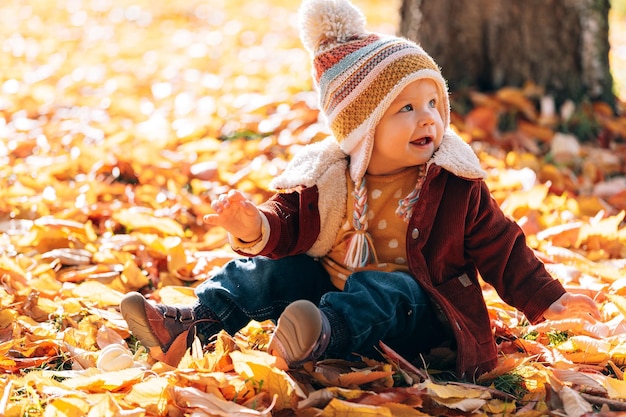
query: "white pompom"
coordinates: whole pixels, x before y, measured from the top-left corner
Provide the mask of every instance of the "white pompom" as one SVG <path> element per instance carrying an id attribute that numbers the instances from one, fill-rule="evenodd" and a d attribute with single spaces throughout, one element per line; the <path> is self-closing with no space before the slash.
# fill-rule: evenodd
<path id="1" fill-rule="evenodd" d="M 300 21 L 300 34 L 302 42 L 307 50 L 314 52 L 322 41 L 328 40 L 341 43 L 351 38 L 365 33 L 365 28 L 366 20 L 363 14 L 348 0 L 304 0 L 299 13 Z"/>

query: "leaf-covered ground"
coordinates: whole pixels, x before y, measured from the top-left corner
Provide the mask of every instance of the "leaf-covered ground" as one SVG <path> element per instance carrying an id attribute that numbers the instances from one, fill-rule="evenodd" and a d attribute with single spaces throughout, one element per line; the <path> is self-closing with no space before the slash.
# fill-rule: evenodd
<path id="1" fill-rule="evenodd" d="M 569 289 L 592 295 L 603 313 L 603 322 L 592 324 L 571 320 L 531 326 L 486 286 L 484 291 L 502 356 L 497 370 L 471 383 L 458 383 L 430 368 L 427 373 L 387 351 L 388 362 L 325 361 L 296 372 L 284 372 L 264 350 L 274 324 L 254 322 L 237 335 L 220 334 L 205 350 L 196 345 L 176 368 L 152 360 L 131 336 L 116 307 L 125 291 L 140 290 L 159 303 L 193 303 L 193 287 L 234 256 L 222 231 L 205 227 L 200 220 L 213 197 L 234 186 L 260 201 L 267 197 L 266 185 L 300 146 L 328 135 L 318 118 L 309 78 L 308 56 L 301 47 L 294 24 L 297 2 L 286 0 L 257 1 L 77 0 L 4 0 L 0 5 L 0 310 L 0 412 L 7 416 L 193 416 L 492 415 L 536 416 L 549 412 L 572 416 L 601 411 L 606 415 L 626 409 L 626 222 L 626 117 L 617 117 L 602 102 L 555 107 L 536 87 L 454 95 L 454 125 L 479 155 L 490 175 L 488 183 L 503 209 L 525 229 L 529 243 L 550 269 Z M 626 15 L 612 15 L 612 64 L 621 96 L 626 98 Z M 369 0 L 357 2 L 365 9 L 372 29 L 394 33 L 397 4 Z"/>

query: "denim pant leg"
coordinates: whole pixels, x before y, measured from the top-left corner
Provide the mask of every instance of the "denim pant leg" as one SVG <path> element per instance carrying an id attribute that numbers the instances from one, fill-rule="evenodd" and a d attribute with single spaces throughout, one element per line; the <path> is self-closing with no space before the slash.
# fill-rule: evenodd
<path id="1" fill-rule="evenodd" d="M 376 350 L 381 340 L 407 358 L 414 358 L 421 352 L 426 352 L 441 342 L 441 326 L 434 312 L 428 296 L 410 274 L 402 272 L 361 271 L 348 276 L 343 292 L 332 292 L 323 296 L 319 307 L 330 315 L 336 314 L 345 320 L 350 339 L 345 341 L 340 352 L 327 352 L 328 354 L 349 357 L 352 352 L 372 357 L 378 356 Z"/>
<path id="2" fill-rule="evenodd" d="M 202 283 L 195 291 L 200 303 L 214 313 L 228 333 L 233 334 L 253 320 L 261 321 L 270 319 L 277 320 L 287 305 L 298 299 L 306 299 L 318 305 L 323 294 L 337 289 L 331 283 L 329 275 L 319 262 L 307 255 L 303 254 L 274 260 L 265 257 L 241 258 L 228 262 L 216 275 Z"/>

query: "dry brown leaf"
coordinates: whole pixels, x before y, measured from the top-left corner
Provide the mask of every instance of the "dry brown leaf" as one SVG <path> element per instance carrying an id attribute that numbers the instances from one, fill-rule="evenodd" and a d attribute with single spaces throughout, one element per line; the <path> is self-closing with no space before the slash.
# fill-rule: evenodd
<path id="1" fill-rule="evenodd" d="M 553 137 L 555 132 L 552 128 L 523 120 L 518 120 L 518 129 L 525 134 L 531 137 L 539 140 L 545 142 L 549 142 Z"/>
<path id="2" fill-rule="evenodd" d="M 584 400 L 580 394 L 574 390 L 566 386 L 559 391 L 559 395 L 561 398 L 567 416 L 575 417 L 579 417 L 585 414 L 593 411 L 591 404 Z"/>

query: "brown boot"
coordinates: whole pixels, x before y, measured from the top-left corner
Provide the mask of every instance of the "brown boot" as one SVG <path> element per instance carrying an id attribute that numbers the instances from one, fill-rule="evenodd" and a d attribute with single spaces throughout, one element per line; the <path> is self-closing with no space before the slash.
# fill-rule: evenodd
<path id="1" fill-rule="evenodd" d="M 126 321 L 132 334 L 146 347 L 154 354 L 154 348 L 160 348 L 164 356 L 155 358 L 161 360 L 175 367 L 188 347 L 187 336 L 190 328 L 196 321 L 192 307 L 176 307 L 150 303 L 140 293 L 132 292 L 124 296 L 120 304 L 120 309 L 123 317 Z M 171 347 L 178 352 L 168 352 Z"/>

